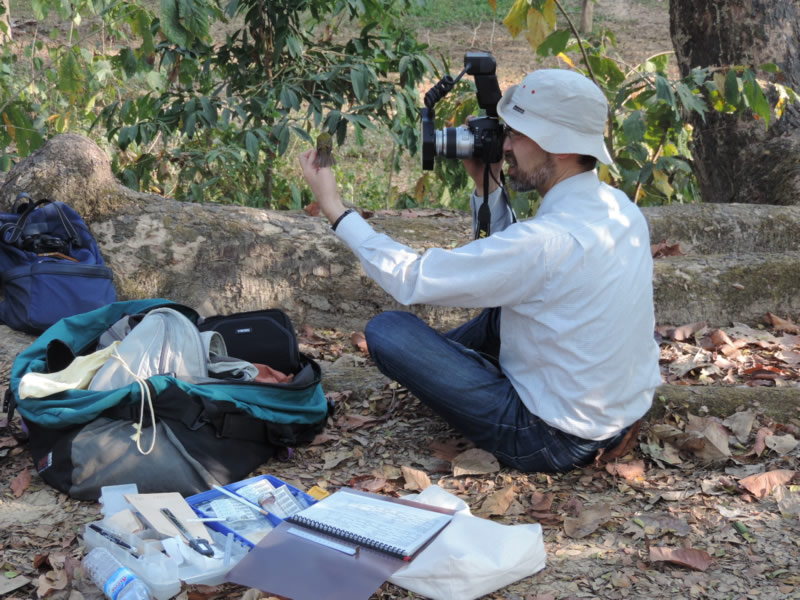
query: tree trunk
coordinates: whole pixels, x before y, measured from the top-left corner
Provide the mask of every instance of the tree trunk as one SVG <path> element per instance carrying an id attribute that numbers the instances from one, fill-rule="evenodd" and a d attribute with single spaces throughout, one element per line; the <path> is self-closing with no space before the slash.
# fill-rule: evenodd
<path id="1" fill-rule="evenodd" d="M 583 0 L 581 13 L 580 26 L 580 33 L 585 34 L 591 33 L 593 26 L 593 16 L 594 0 Z"/>
<path id="2" fill-rule="evenodd" d="M 791 105 L 780 120 L 773 122 L 768 130 L 750 114 L 722 114 L 712 110 L 706 114 L 705 122 L 696 115 L 691 116 L 694 129 L 694 168 L 704 202 L 733 202 L 786 205 L 800 203 L 800 108 Z M 782 84 L 800 91 L 800 4 L 795 0 L 670 0 L 670 28 L 681 74 L 685 76 L 695 67 L 757 66 L 769 62 L 777 64 L 782 71 L 776 77 L 757 70 L 757 77 Z"/>

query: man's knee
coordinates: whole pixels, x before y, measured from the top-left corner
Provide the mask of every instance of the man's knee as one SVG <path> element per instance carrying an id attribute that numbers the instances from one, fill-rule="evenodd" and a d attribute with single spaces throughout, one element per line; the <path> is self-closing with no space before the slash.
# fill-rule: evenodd
<path id="1" fill-rule="evenodd" d="M 409 314 L 401 311 L 385 311 L 372 318 L 367 324 L 365 328 L 365 336 L 370 354 L 374 357 L 376 353 L 380 354 L 381 350 L 389 343 L 397 337 L 398 326 L 398 322 L 404 318 L 401 315 Z"/>
<path id="2" fill-rule="evenodd" d="M 427 327 L 421 319 L 412 313 L 404 311 L 386 311 L 379 314 L 368 322 L 365 328 L 365 336 L 369 353 L 378 363 L 382 359 L 392 360 L 399 355 L 405 355 L 409 349 L 417 343 L 421 327 Z"/>

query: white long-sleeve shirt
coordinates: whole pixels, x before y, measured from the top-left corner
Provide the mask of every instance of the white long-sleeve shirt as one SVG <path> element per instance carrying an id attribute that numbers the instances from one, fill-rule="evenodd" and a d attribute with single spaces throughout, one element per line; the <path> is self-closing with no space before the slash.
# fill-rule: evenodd
<path id="1" fill-rule="evenodd" d="M 528 409 L 553 427 L 585 439 L 602 440 L 612 436 L 642 416 L 649 409 L 656 386 L 660 384 L 659 351 L 653 335 L 655 321 L 652 288 L 652 264 L 647 223 L 639 209 L 622 192 L 600 182 L 594 170 L 560 181 L 545 196 L 535 218 L 509 225 L 487 237 L 450 250 L 433 248 L 421 255 L 375 230 L 356 213 L 342 219 L 335 233 L 355 252 L 367 274 L 402 305 L 427 304 L 470 308 L 501 307 L 499 364 Z"/>

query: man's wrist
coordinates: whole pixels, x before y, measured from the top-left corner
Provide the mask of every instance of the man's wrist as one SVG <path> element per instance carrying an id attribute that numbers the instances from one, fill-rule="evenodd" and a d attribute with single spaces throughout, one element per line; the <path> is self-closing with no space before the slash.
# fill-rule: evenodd
<path id="1" fill-rule="evenodd" d="M 352 208 L 347 208 L 337 217 L 333 220 L 331 228 L 334 232 L 336 230 L 342 220 L 348 215 L 356 211 Z"/>

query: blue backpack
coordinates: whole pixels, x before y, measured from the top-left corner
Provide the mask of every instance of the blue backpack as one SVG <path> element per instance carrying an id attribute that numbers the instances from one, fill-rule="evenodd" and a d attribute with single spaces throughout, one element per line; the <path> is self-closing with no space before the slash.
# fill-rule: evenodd
<path id="1" fill-rule="evenodd" d="M 4 299 L 0 304 L 0 322 L 18 330 L 38 334 L 62 318 L 89 311 L 116 301 L 111 269 L 105 265 L 96 242 L 82 218 L 69 205 L 44 199 L 32 203 L 27 193 L 18 195 L 11 213 L 0 213 L 0 283 Z"/>
<path id="2" fill-rule="evenodd" d="M 315 361 L 299 352 L 295 332 L 284 312 L 275 309 L 211 318 L 205 323 L 193 309 L 161 299 L 116 302 L 93 311 L 60 320 L 15 358 L 6 397 L 10 405 L 9 418 L 18 410 L 29 433 L 29 446 L 37 470 L 47 483 L 77 499 L 97 499 L 102 486 L 135 483 L 141 493 L 175 491 L 188 495 L 241 480 L 283 448 L 310 443 L 326 424 L 329 407 L 321 386 L 321 369 Z M 206 378 L 201 381 L 188 381 L 169 374 L 157 374 L 114 389 L 71 389 L 40 397 L 20 398 L 20 380 L 28 373 L 58 373 L 78 357 L 95 353 L 99 340 L 126 318 L 141 325 L 149 312 L 167 308 L 179 312 L 201 330 L 223 332 L 231 349 L 250 352 L 248 360 L 267 365 L 276 364 L 293 376 L 288 384 Z M 138 423 L 141 439 L 134 434 Z M 142 450 L 155 440 L 149 451 Z"/>

